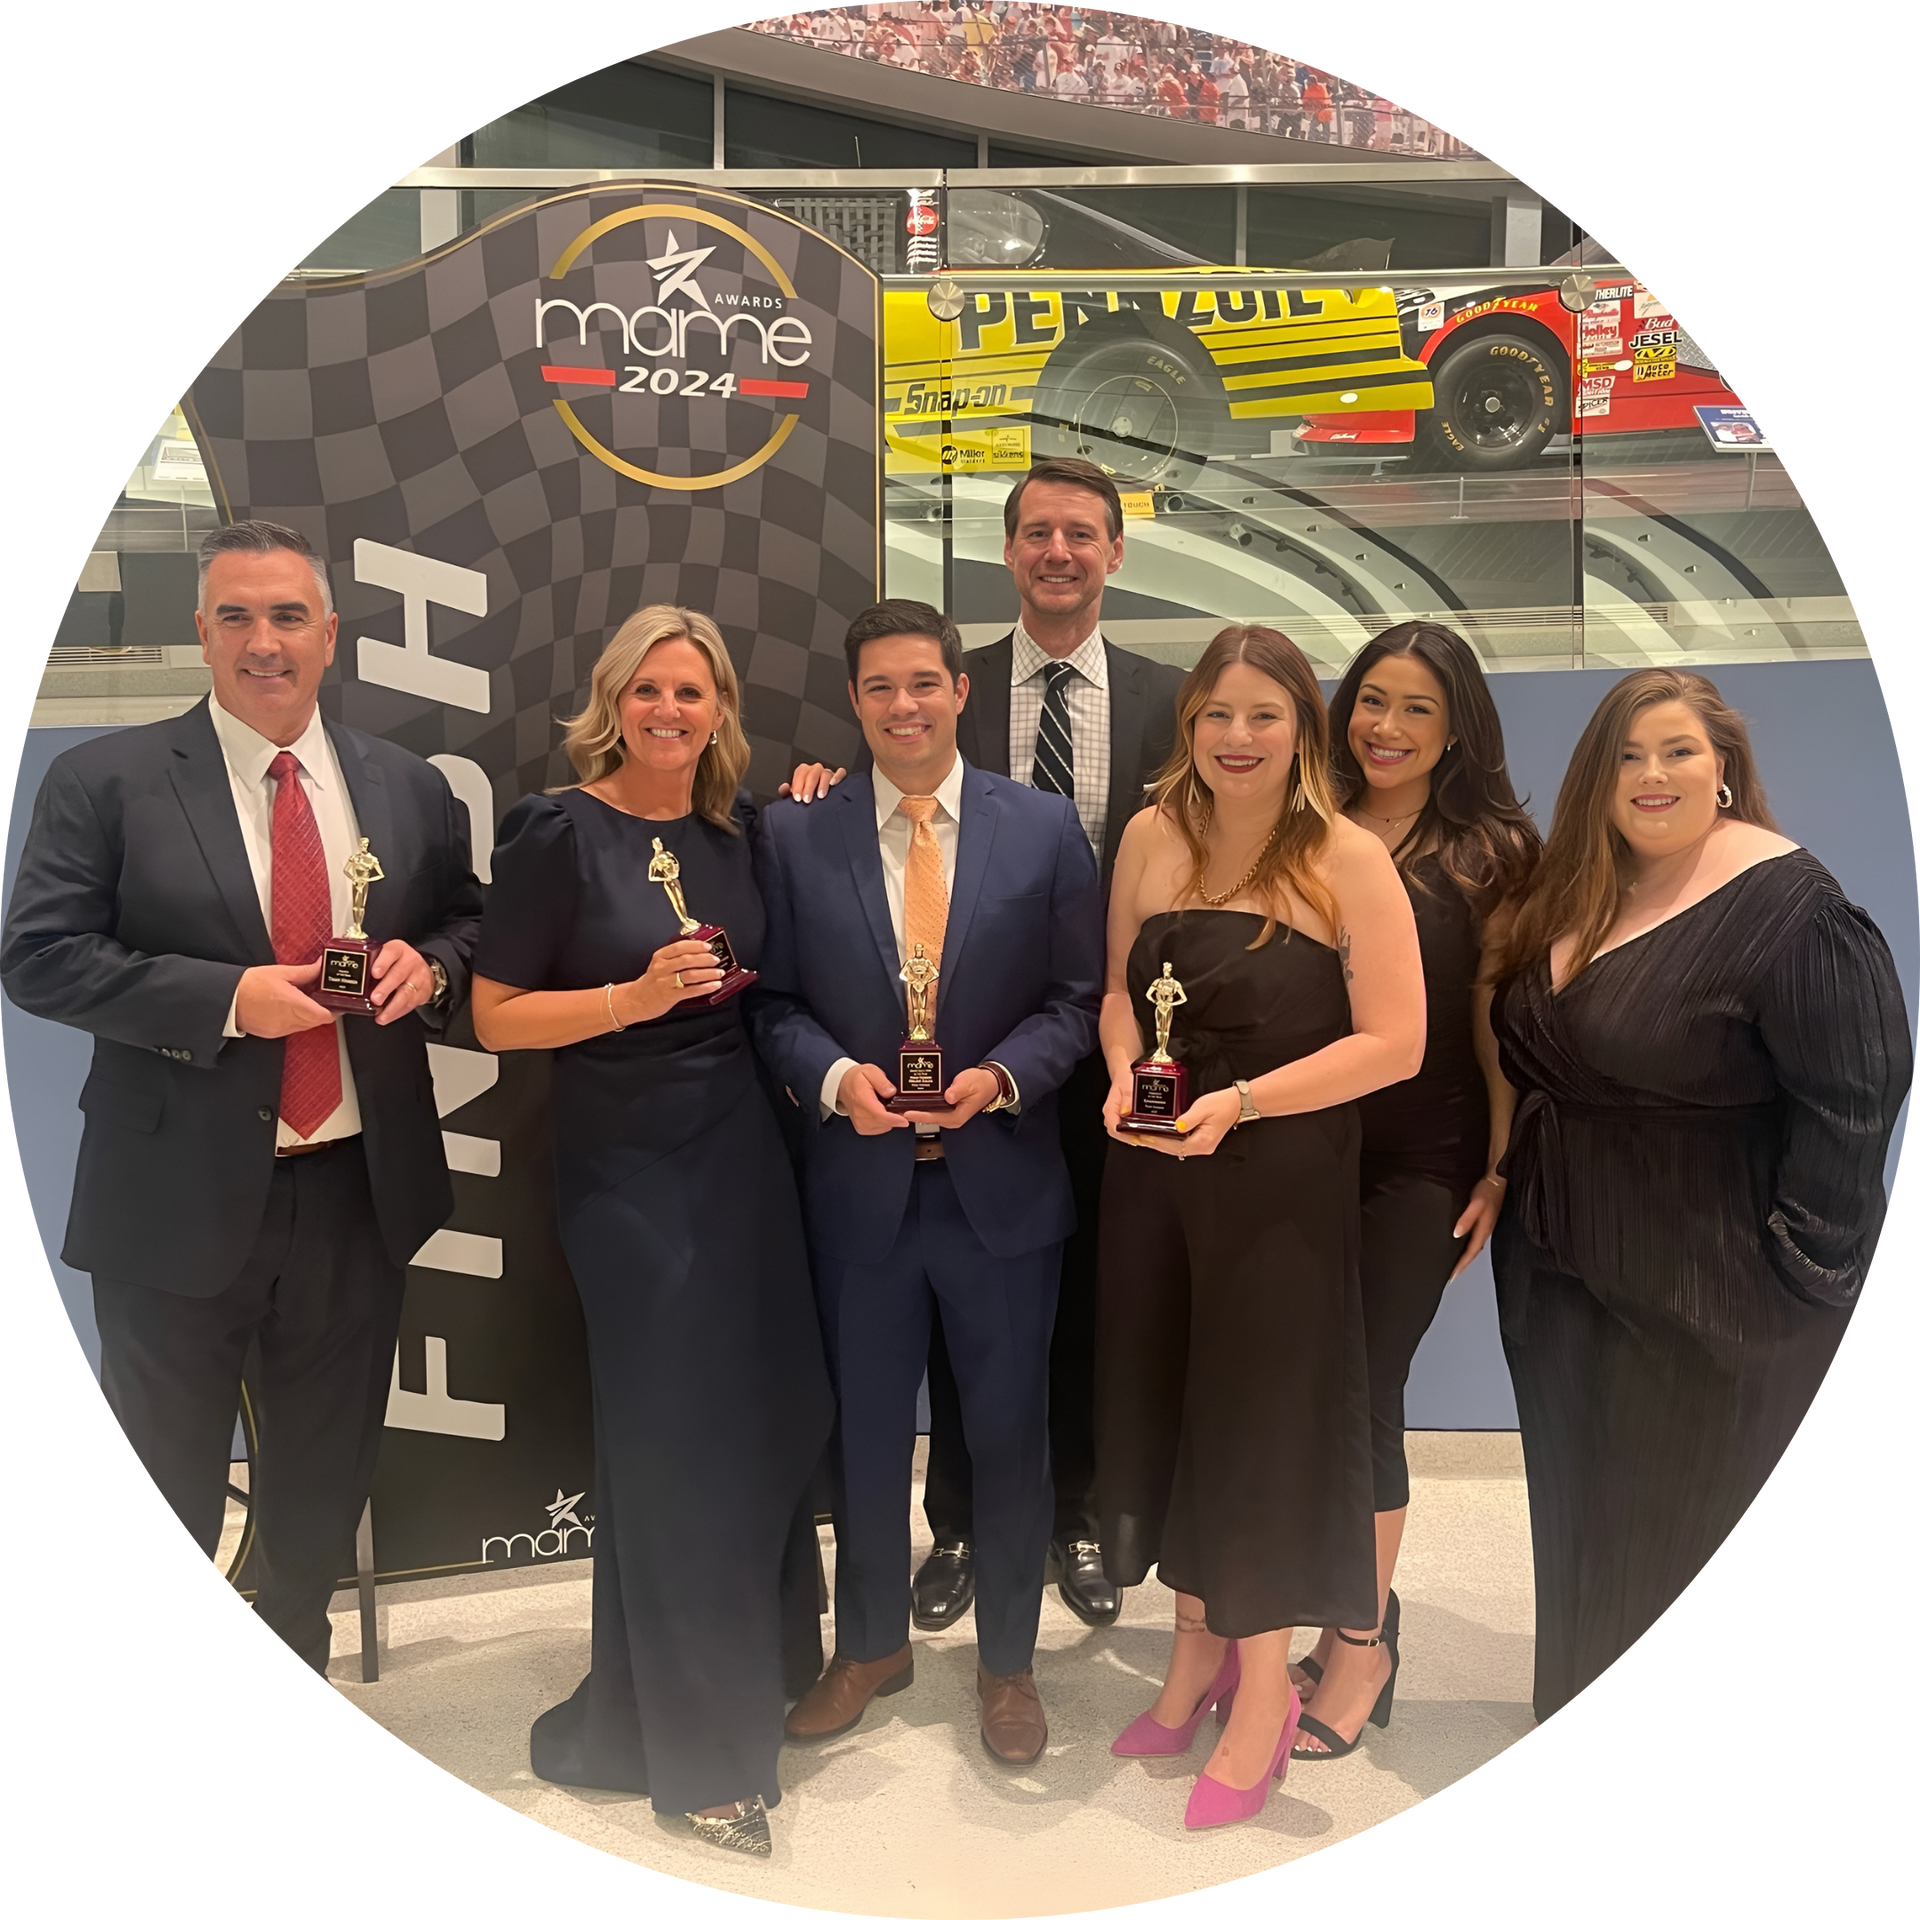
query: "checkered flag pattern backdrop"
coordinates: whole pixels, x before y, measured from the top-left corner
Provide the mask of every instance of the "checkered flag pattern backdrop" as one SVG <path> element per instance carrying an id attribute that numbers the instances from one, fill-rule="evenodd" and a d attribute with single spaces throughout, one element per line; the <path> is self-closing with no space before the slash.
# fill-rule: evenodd
<path id="1" fill-rule="evenodd" d="M 298 526 L 330 560 L 342 638 L 328 710 L 423 755 L 461 754 L 487 770 L 501 812 L 522 794 L 572 778 L 556 743 L 605 640 L 640 605 L 670 601 L 712 614 L 742 677 L 756 791 L 770 796 L 798 756 L 844 763 L 856 749 L 840 647 L 849 618 L 879 595 L 878 376 L 880 284 L 867 268 L 812 230 L 749 201 L 675 185 L 579 191 L 518 210 L 405 268 L 343 280 L 285 284 L 260 305 L 191 389 L 191 413 L 226 512 Z M 431 651 L 488 674 L 491 710 L 477 714 L 358 680 L 357 638 L 403 641 L 399 597 L 353 580 L 356 539 L 407 549 L 487 576 L 486 615 L 431 609 Z M 772 458 L 729 484 L 691 492 L 647 484 L 616 471 L 575 439 L 554 403 L 563 398 L 609 453 L 658 474 L 705 474 L 748 459 L 786 413 L 798 420 Z M 640 205 L 694 209 L 746 232 L 785 272 L 795 294 L 782 296 L 764 261 L 721 228 L 668 214 L 610 228 L 559 281 L 551 277 L 561 253 L 593 223 Z M 747 386 L 780 387 L 778 395 L 623 392 L 637 366 L 661 385 L 660 367 L 731 368 Z M 758 330 L 786 313 L 812 335 L 801 366 L 767 360 Z M 536 300 L 564 299 L 588 314 L 584 341 L 571 311 L 548 312 L 544 347 L 536 344 Z M 702 310 L 733 327 L 726 345 L 711 322 L 685 324 L 682 356 L 672 354 L 674 315 Z M 545 370 L 556 364 L 599 372 L 600 385 L 556 385 Z M 649 263 L 708 251 L 670 292 L 676 269 Z M 622 315 L 654 307 L 626 337 Z"/>

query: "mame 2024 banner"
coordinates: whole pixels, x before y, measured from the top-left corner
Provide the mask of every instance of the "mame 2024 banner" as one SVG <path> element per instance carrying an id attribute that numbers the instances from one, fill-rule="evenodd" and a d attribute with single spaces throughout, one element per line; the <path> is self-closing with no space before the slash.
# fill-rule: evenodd
<path id="1" fill-rule="evenodd" d="M 815 230 L 740 197 L 674 184 L 629 184 L 572 191 L 508 213 L 417 262 L 387 272 L 290 280 L 259 306 L 193 385 L 188 410 L 223 516 L 296 526 L 327 556 L 342 627 L 325 710 L 434 760 L 468 809 L 483 879 L 498 817 L 521 796 L 573 778 L 557 744 L 605 641 L 637 607 L 665 601 L 706 611 L 721 627 L 743 684 L 754 790 L 768 797 L 799 756 L 843 763 L 855 748 L 841 645 L 848 620 L 879 595 L 879 280 Z M 545 1057 L 480 1053 L 464 1027 L 432 1052 L 457 1209 L 412 1267 L 373 1511 L 376 1559 L 382 1573 L 573 1557 L 590 1550 L 593 1518 L 589 1391 L 578 1307 L 551 1220 Z"/>

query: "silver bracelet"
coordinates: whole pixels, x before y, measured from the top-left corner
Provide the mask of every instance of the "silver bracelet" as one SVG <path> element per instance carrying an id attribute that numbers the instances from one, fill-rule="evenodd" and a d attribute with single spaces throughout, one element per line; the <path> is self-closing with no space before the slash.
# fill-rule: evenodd
<path id="1" fill-rule="evenodd" d="M 613 982 L 608 982 L 605 987 L 606 1007 L 613 1032 L 626 1032 L 626 1027 L 618 1021 L 617 1016 L 614 1011 L 612 998 L 614 987 Z"/>

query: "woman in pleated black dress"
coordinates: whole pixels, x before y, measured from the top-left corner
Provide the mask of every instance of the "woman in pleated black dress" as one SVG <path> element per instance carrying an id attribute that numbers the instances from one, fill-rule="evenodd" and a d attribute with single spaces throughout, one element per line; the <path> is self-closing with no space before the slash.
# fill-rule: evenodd
<path id="1" fill-rule="evenodd" d="M 1358 1097 L 1415 1071 L 1422 1053 L 1423 1003 L 1413 913 L 1385 848 L 1341 815 L 1328 778 L 1326 709 L 1308 661 L 1271 629 L 1235 626 L 1216 637 L 1182 688 L 1177 752 L 1122 837 L 1112 892 L 1101 1038 L 1113 1083 L 1106 1107 L 1112 1163 L 1103 1188 L 1096 1381 L 1101 1543 L 1112 1579 L 1138 1585 L 1153 1567 L 1177 1595 L 1173 1655 L 1159 1696 L 1113 1743 L 1121 1755 L 1184 1751 L 1205 1711 L 1233 1690 L 1230 1717 L 1186 1808 L 1188 1826 L 1211 1826 L 1255 1815 L 1290 1757 L 1300 1704 L 1286 1669 L 1292 1627 L 1366 1620 L 1374 1609 L 1373 1497 L 1358 1256 Z M 1187 1067 L 1191 1098 L 1179 1136 L 1128 1133 L 1134 1063 L 1147 1051 L 1151 986 L 1171 979 L 1184 998 L 1172 1013 L 1172 1053 Z"/>
<path id="2" fill-rule="evenodd" d="M 1510 1197 L 1494 1240 L 1502 1328 L 1521 1418 L 1531 1507 L 1537 1603 L 1535 1713 L 1549 1716 L 1628 1648 L 1691 1581 L 1745 1511 L 1798 1427 L 1843 1335 L 1884 1218 L 1883 1169 L 1890 1133 L 1912 1075 L 1909 1021 L 1885 940 L 1816 859 L 1774 830 L 1743 724 L 1702 676 L 1653 668 L 1628 675 L 1605 696 L 1572 755 L 1535 890 L 1517 918 L 1492 1014 L 1506 1074 L 1520 1093 L 1506 1165 Z"/>
<path id="3" fill-rule="evenodd" d="M 558 1228 L 587 1319 L 596 1451 L 592 1670 L 577 1692 L 535 1723 L 531 1765 L 546 1780 L 650 1794 L 657 1812 L 686 1815 L 701 1838 L 737 1851 L 768 1852 L 787 1687 L 803 1688 L 815 1674 L 782 1675 L 782 1590 L 814 1591 L 814 1546 L 802 1496 L 829 1432 L 831 1405 L 791 1170 L 735 997 L 709 1004 L 722 972 L 709 945 L 685 936 L 660 874 L 671 855 L 690 916 L 722 925 L 739 965 L 753 968 L 764 925 L 743 830 L 751 811 L 737 784 L 748 760 L 736 679 L 717 628 L 697 612 L 650 606 L 626 621 L 595 665 L 589 702 L 566 736 L 581 785 L 522 800 L 502 822 L 473 984 L 475 1033 L 489 1049 L 551 1048 Z"/>
<path id="4" fill-rule="evenodd" d="M 1296 1743 L 1296 1757 L 1321 1760 L 1351 1751 L 1368 1719 L 1387 1725 L 1399 1663 L 1399 1608 L 1391 1585 L 1410 1501 L 1403 1398 L 1411 1364 L 1449 1283 L 1481 1253 L 1500 1211 L 1506 1181 L 1498 1173 L 1513 1105 L 1488 1020 L 1490 963 L 1540 854 L 1538 833 L 1510 787 L 1500 720 L 1479 665 L 1466 641 L 1444 626 L 1415 621 L 1386 630 L 1352 660 L 1331 703 L 1332 765 L 1347 817 L 1378 836 L 1392 853 L 1414 909 L 1427 1002 L 1427 1045 L 1419 1073 L 1361 1100 L 1361 1292 L 1366 1313 L 1379 1611 L 1326 1633 L 1302 1667 L 1301 1693 L 1311 1705 Z"/>

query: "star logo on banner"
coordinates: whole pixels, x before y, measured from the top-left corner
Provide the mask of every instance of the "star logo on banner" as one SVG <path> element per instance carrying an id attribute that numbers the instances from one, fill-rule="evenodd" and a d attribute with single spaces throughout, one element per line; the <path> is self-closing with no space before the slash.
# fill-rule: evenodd
<path id="1" fill-rule="evenodd" d="M 675 232 L 669 227 L 666 252 L 660 256 L 649 258 L 646 263 L 658 280 L 656 299 L 662 303 L 677 291 L 685 293 L 705 311 L 712 311 L 706 296 L 693 277 L 714 251 L 714 247 L 680 249 Z"/>

